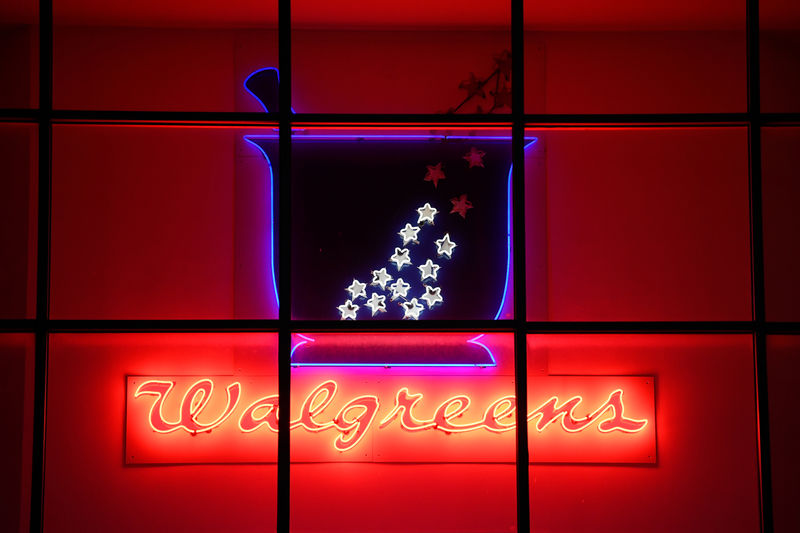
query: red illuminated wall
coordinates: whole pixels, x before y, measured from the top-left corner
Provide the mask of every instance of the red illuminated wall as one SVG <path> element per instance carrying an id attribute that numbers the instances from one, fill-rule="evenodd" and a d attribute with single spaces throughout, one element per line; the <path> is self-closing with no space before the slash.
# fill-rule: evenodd
<path id="1" fill-rule="evenodd" d="M 598 334 L 584 323 L 582 333 L 530 334 L 527 353 L 514 353 L 511 333 L 503 333 L 501 366 L 477 370 L 293 368 L 294 415 L 299 408 L 302 385 L 334 377 L 353 390 L 403 381 L 444 391 L 444 382 L 477 386 L 488 376 L 513 391 L 514 357 L 526 357 L 529 379 L 585 375 L 654 377 L 655 463 L 544 463 L 531 440 L 530 501 L 516 502 L 513 431 L 500 441 L 476 439 L 459 448 L 458 436 L 425 435 L 412 460 L 347 462 L 331 451 L 329 434 L 319 455 L 309 434 L 293 440 L 290 519 L 293 532 L 525 531 L 517 521 L 517 504 L 529 505 L 535 532 L 758 531 L 769 509 L 761 509 L 759 447 L 769 439 L 775 531 L 798 531 L 795 402 L 800 286 L 797 282 L 798 127 L 784 115 L 748 115 L 746 0 L 525 1 L 524 29 L 524 112 L 538 114 L 634 114 L 623 124 L 584 124 L 572 115 L 556 126 L 534 116 L 525 134 L 538 140 L 525 156 L 525 271 L 526 295 L 527 321 L 551 322 L 632 322 L 637 334 Z M 0 521 L 9 531 L 29 530 L 32 472 L 44 442 L 34 442 L 34 396 L 45 403 L 44 531 L 258 531 L 276 529 L 278 485 L 276 464 L 201 461 L 143 465 L 126 459 L 126 383 L 129 376 L 265 376 L 277 383 L 277 303 L 273 297 L 266 160 L 242 137 L 275 132 L 273 125 L 224 122 L 225 112 L 262 112 L 242 83 L 253 70 L 278 64 L 277 1 L 233 0 L 224 3 L 141 1 L 55 0 L 52 108 L 74 111 L 78 120 L 56 120 L 48 142 L 49 112 L 40 113 L 38 1 L 20 0 L 0 6 L 0 390 L 9 419 L 0 441 Z M 510 4 L 472 0 L 381 2 L 292 1 L 292 103 L 300 113 L 442 113 L 465 98 L 461 80 L 493 71 L 495 55 L 511 47 Z M 784 0 L 760 0 L 760 112 L 780 114 L 800 111 L 800 3 Z M 94 319 L 216 320 L 265 319 L 262 333 L 95 332 Z M 38 161 L 50 152 L 52 179 L 48 228 L 38 228 Z M 737 333 L 653 334 L 673 321 L 736 322 Z M 197 123 L 143 124 L 135 112 L 210 112 Z M 770 434 L 759 435 L 757 388 L 766 387 L 757 364 L 767 355 Z M 37 238 L 50 247 L 49 268 L 37 285 L 48 289 L 47 309 L 36 309 Z M 688 126 L 667 115 L 657 124 L 642 114 L 728 113 Z M 761 321 L 757 254 L 763 236 L 767 325 Z M 750 132 L 762 132 L 761 169 L 752 169 Z M 410 435 L 380 443 L 401 456 Z M 763 185 L 763 211 L 751 208 L 752 186 Z M 766 354 L 754 342 L 755 331 L 769 331 Z M 40 357 L 40 390 L 34 390 L 35 348 Z M 88 118 L 93 111 L 110 111 L 108 122 Z M 55 328 L 49 319 L 78 321 Z M 477 111 L 474 101 L 460 111 Z"/>
<path id="2" fill-rule="evenodd" d="M 30 520 L 31 473 L 33 438 L 33 400 L 34 342 L 33 335 L 2 333 L 0 337 L 0 401 L 4 407 L 4 427 L 0 437 L 0 521 L 7 531 L 28 531 Z"/>
<path id="3" fill-rule="evenodd" d="M 274 528 L 276 467 L 270 464 L 126 466 L 123 452 L 126 375 L 193 375 L 276 376 L 276 334 L 59 334 L 51 336 L 49 397 L 62 399 L 49 404 L 45 527 L 50 531 L 81 529 L 136 531 L 143 529 L 200 529 L 222 531 L 254 531 Z M 492 530 L 501 522 L 504 529 L 513 528 L 515 517 L 514 464 L 470 464 L 314 463 L 312 448 L 305 452 L 305 463 L 292 465 L 292 520 L 297 531 L 351 531 L 356 520 L 360 531 L 424 531 L 443 509 L 491 507 L 492 512 L 452 513 L 444 530 Z M 504 363 L 496 369 L 460 369 L 438 372 L 441 380 L 461 376 L 468 390 L 471 385 L 469 374 L 481 373 L 503 378 L 510 389 L 510 338 L 499 343 L 498 355 Z M 344 387 L 368 379 L 368 373 L 298 369 L 299 374 L 338 375 Z M 435 378 L 419 376 L 419 368 L 400 372 L 410 384 L 435 384 Z M 337 520 L 343 509 L 358 509 L 358 516 L 347 520 Z M 513 435 L 503 443 L 513 456 Z M 397 505 L 409 508 L 409 512 L 397 516 Z"/>
<path id="4" fill-rule="evenodd" d="M 723 525 L 726 531 L 753 531 L 758 525 L 757 462 L 752 371 L 752 339 L 747 335 L 531 335 L 528 340 L 529 381 L 550 376 L 654 376 L 656 409 L 650 422 L 657 427 L 657 461 L 653 464 L 540 464 L 535 439 L 531 441 L 531 502 L 535 531 L 593 531 L 598 523 L 616 531 L 637 531 L 656 520 L 666 530 Z M 49 405 L 46 527 L 58 531 L 61 523 L 134 531 L 156 522 L 172 527 L 249 530 L 269 524 L 274 512 L 275 465 L 237 464 L 126 465 L 124 429 L 126 375 L 233 376 L 246 384 L 248 376 L 265 376 L 275 382 L 275 334 L 232 334 L 58 334 L 51 336 L 49 397 L 62 399 Z M 338 510 L 363 501 L 358 520 L 366 531 L 421 531 L 445 509 L 464 507 L 475 511 L 450 515 L 443 531 L 494 530 L 499 522 L 513 527 L 515 514 L 514 465 L 510 462 L 473 462 L 470 457 L 513 457 L 513 433 L 500 439 L 487 435 L 423 433 L 400 436 L 407 444 L 421 438 L 435 455 L 451 450 L 434 463 L 400 463 L 375 456 L 365 462 L 329 462 L 331 433 L 317 434 L 298 429 L 292 447 L 292 522 L 298 531 L 350 531 L 353 523 L 330 519 Z M 433 398 L 448 391 L 471 392 L 476 399 L 512 392 L 513 366 L 510 336 L 484 339 L 497 357 L 498 367 L 421 370 L 417 368 L 338 369 L 301 367 L 293 369 L 293 387 L 302 392 L 307 384 L 335 378 L 346 397 L 358 390 L 384 393 L 400 382 Z M 211 516 L 198 516 L 184 506 L 202 505 Z M 393 516 L 397 506 L 412 506 L 414 512 Z M 294 419 L 301 408 L 302 397 L 293 397 Z M 567 522 L 562 517 L 575 507 L 582 511 Z M 130 500 L 137 499 L 149 512 L 143 516 Z M 391 442 L 384 440 L 380 449 L 391 453 Z M 354 346 L 365 342 L 362 336 L 351 337 Z M 626 406 L 635 415 L 636 402 Z M 265 513 L 250 513 L 254 505 Z M 76 431 L 86 438 L 74 440 Z M 619 515 L 616 505 L 628 511 Z"/>
<path id="5" fill-rule="evenodd" d="M 526 103 L 528 112 L 566 113 L 705 112 L 740 112 L 745 110 L 744 36 L 738 32 L 639 32 L 530 32 L 527 42 Z M 249 30 L 202 30 L 61 28 L 57 33 L 56 104 L 57 108 L 189 110 L 261 110 L 240 88 L 244 77 L 257 68 L 277 65 L 277 32 Z M 510 46 L 510 35 L 501 31 L 481 32 L 478 39 L 472 33 L 356 31 L 346 33 L 327 31 L 298 31 L 293 40 L 295 110 L 310 112 L 436 112 L 457 105 L 465 94 L 457 86 L 474 69 L 478 74 L 490 72 L 492 55 Z M 102 54 L 95 53 L 97 42 L 109 42 Z M 148 83 L 154 74 L 165 83 Z"/>
<path id="6" fill-rule="evenodd" d="M 745 128 L 601 128 L 595 129 L 530 129 L 527 134 L 540 140 L 526 153 L 526 226 L 528 278 L 528 319 L 537 320 L 750 320 L 750 252 L 747 141 Z"/>
<path id="7" fill-rule="evenodd" d="M 0 278 L 0 318 L 12 318 L 33 317 L 35 310 L 36 254 L 35 250 L 37 182 L 35 178 L 37 169 L 37 133 L 34 125 L 17 123 L 1 123 L 0 128 L 0 160 L 4 163 L 2 189 L 0 196 Z"/>
<path id="8" fill-rule="evenodd" d="M 796 304 L 800 298 L 800 285 L 797 274 L 800 262 L 796 246 L 792 244 L 800 230 L 800 219 L 796 207 L 796 200 L 800 194 L 800 182 L 797 178 L 798 159 L 798 148 L 800 148 L 800 130 L 796 127 L 772 127 L 762 129 L 764 186 L 764 235 L 766 282 L 766 310 L 768 319 L 778 321 L 796 321 L 800 316 L 800 307 Z"/>
<path id="9" fill-rule="evenodd" d="M 56 318 L 270 318 L 277 314 L 269 273 L 269 181 L 262 155 L 242 140 L 244 133 L 260 131 L 229 128 L 82 126 L 60 125 L 53 129 L 53 219 L 51 265 L 51 315 Z"/>
<path id="10" fill-rule="evenodd" d="M 619 2 L 599 10 L 594 2 L 531 2 L 526 5 L 526 106 L 528 112 L 728 112 L 745 110 L 745 2 L 707 1 L 700 6 L 686 2 Z M 239 82 L 251 69 L 277 62 L 277 4 L 245 1 L 191 6 L 145 2 L 115 5 L 76 0 L 56 3 L 55 102 L 57 107 L 107 109 L 257 110 L 238 91 Z M 400 9 L 390 4 L 353 5 L 353 9 L 332 9 L 323 2 L 294 1 L 295 100 L 307 111 L 437 111 L 454 105 L 460 94 L 456 84 L 471 71 L 491 67 L 491 55 L 510 44 L 508 6 L 481 2 L 443 2 L 435 8 L 416 2 Z M 765 111 L 796 111 L 796 63 L 798 12 L 793 2 L 761 1 L 761 68 Z M 35 106 L 38 79 L 35 1 L 13 3 L 2 12 L 3 47 L 16 53 L 4 55 L 0 68 L 16 83 L 4 84 L 0 98 L 8 103 L 2 107 Z M 384 98 L 385 91 L 396 91 L 400 98 Z M 155 76 L 164 83 L 149 83 Z"/>
<path id="11" fill-rule="evenodd" d="M 759 527 L 757 440 L 753 432 L 756 422 L 753 399 L 752 338 L 748 335 L 531 335 L 528 339 L 528 376 L 590 374 L 656 376 L 656 423 L 658 427 L 658 464 L 653 466 L 606 466 L 532 465 L 531 470 L 531 511 L 534 531 L 574 532 L 583 531 L 665 531 L 692 530 L 757 531 Z M 536 450 L 533 446 L 530 452 L 535 459 Z"/>
<path id="12" fill-rule="evenodd" d="M 276 468 L 274 464 L 238 465 L 234 468 L 218 465 L 139 467 L 126 467 L 124 455 L 125 376 L 147 374 L 272 375 L 276 373 L 276 334 L 143 334 L 137 335 L 89 334 L 84 335 L 64 334 L 52 336 L 50 340 L 50 378 L 48 382 L 47 471 L 44 524 L 47 531 L 125 531 L 160 530 L 259 531 L 275 527 Z"/>
<path id="13" fill-rule="evenodd" d="M 800 340 L 795 336 L 772 335 L 767 340 L 769 374 L 771 454 L 774 497 L 775 531 L 793 531 L 800 528 L 800 516 L 797 511 L 797 502 L 800 497 L 800 465 L 797 460 L 797 443 L 800 438 L 800 432 L 792 420 L 796 398 L 796 377 L 800 371 Z"/>

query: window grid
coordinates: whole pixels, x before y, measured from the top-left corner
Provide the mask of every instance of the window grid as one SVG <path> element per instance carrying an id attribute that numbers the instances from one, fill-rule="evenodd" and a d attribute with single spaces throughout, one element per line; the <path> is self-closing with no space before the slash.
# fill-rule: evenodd
<path id="1" fill-rule="evenodd" d="M 761 156 L 761 128 L 765 125 L 787 125 L 800 122 L 799 113 L 760 113 L 759 0 L 746 0 L 746 16 L 748 105 L 746 113 L 694 114 L 588 114 L 552 115 L 524 113 L 523 68 L 523 0 L 511 0 L 512 67 L 515 73 L 512 113 L 501 115 L 291 114 L 291 0 L 278 0 L 279 27 L 280 111 L 276 113 L 207 112 L 146 112 L 53 110 L 52 66 L 53 62 L 53 0 L 40 0 L 39 109 L 0 110 L 3 120 L 38 123 L 38 188 L 37 287 L 35 319 L 1 319 L 0 331 L 35 333 L 35 354 L 34 423 L 30 530 L 42 531 L 43 507 L 46 395 L 49 333 L 60 331 L 277 331 L 279 336 L 279 391 L 284 409 L 289 409 L 291 382 L 290 345 L 292 331 L 437 330 L 476 330 L 513 332 L 515 337 L 515 378 L 518 401 L 517 414 L 526 412 L 526 335 L 530 333 L 748 333 L 753 335 L 757 409 L 762 532 L 773 531 L 766 357 L 767 334 L 800 334 L 800 322 L 767 322 L 765 307 Z M 515 319 L 507 320 L 365 323 L 292 320 L 290 312 L 290 189 L 285 186 L 279 188 L 280 216 L 280 298 L 283 303 L 277 320 L 49 320 L 50 203 L 52 124 L 61 121 L 127 123 L 168 123 L 182 120 L 198 126 L 218 124 L 251 126 L 278 121 L 283 176 L 291 176 L 291 125 L 303 123 L 368 123 L 501 124 L 512 127 L 514 218 Z M 523 142 L 525 126 L 603 126 L 611 124 L 659 127 L 664 125 L 747 126 L 749 131 L 752 319 L 748 321 L 634 322 L 526 322 L 525 317 L 525 283 Z M 289 416 L 279 421 L 277 531 L 289 531 Z M 527 424 L 517 424 L 517 530 L 530 531 Z"/>

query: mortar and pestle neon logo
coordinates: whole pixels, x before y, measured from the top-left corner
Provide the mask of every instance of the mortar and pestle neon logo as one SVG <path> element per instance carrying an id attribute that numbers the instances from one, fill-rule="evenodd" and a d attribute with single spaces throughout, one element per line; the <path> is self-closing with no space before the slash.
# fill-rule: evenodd
<path id="1" fill-rule="evenodd" d="M 292 228 L 293 314 L 295 318 L 356 320 L 495 319 L 512 317 L 511 226 L 511 129 L 469 128 L 447 131 L 416 130 L 390 125 L 379 129 L 330 128 L 299 128 L 292 131 L 292 170 L 288 180 L 292 190 Z M 269 67 L 250 74 L 244 85 L 268 112 L 277 110 L 278 71 Z M 271 172 L 278 169 L 278 135 L 247 135 L 245 139 L 262 151 Z M 527 139 L 527 149 L 537 140 Z"/>
<path id="2" fill-rule="evenodd" d="M 237 349 L 227 374 L 127 376 L 125 455 L 127 464 L 240 463 L 275 462 L 279 415 L 289 417 L 293 462 L 514 463 L 517 423 L 526 423 L 536 462 L 654 464 L 656 460 L 654 376 L 537 376 L 528 378 L 527 413 L 517 413 L 514 376 L 515 349 L 514 336 L 508 333 L 450 332 L 340 332 L 292 333 L 291 402 L 281 402 L 276 374 L 250 375 L 236 364 Z M 293 129 L 291 176 L 281 176 L 281 183 L 291 188 L 292 318 L 358 320 L 497 319 L 511 317 L 511 138 L 474 130 L 414 133 L 396 126 L 373 130 L 331 127 L 311 129 Z M 270 183 L 269 208 L 273 225 L 278 219 L 276 201 L 279 135 L 246 135 L 245 140 L 264 155 Z M 269 111 L 277 110 L 278 71 L 264 68 L 248 76 L 244 86 Z M 277 273 L 272 269 L 273 288 L 277 288 Z M 252 359 L 243 349 L 242 360 Z"/>

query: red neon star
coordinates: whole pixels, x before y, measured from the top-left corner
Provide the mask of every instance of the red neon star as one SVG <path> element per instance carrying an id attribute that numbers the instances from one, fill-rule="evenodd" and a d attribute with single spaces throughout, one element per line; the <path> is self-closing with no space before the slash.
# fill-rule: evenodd
<path id="1" fill-rule="evenodd" d="M 467 199 L 467 194 L 462 194 L 458 197 L 455 197 L 450 200 L 453 205 L 453 207 L 449 213 L 456 213 L 461 214 L 462 218 L 466 218 L 466 213 L 468 209 L 472 209 L 473 207 L 472 203 Z"/>
<path id="2" fill-rule="evenodd" d="M 471 147 L 470 152 L 466 154 L 463 158 L 469 163 L 469 168 L 473 168 L 475 166 L 484 167 L 483 161 L 483 157 L 486 155 L 484 151 Z"/>
<path id="3" fill-rule="evenodd" d="M 441 168 L 442 164 L 441 162 L 434 166 L 427 165 L 427 173 L 424 179 L 426 181 L 432 181 L 436 189 L 438 186 L 438 181 L 447 178 Z"/>

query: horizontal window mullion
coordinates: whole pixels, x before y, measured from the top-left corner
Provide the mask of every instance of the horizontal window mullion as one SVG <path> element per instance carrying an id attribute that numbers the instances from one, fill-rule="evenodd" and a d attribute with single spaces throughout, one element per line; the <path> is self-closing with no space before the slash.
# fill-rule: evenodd
<path id="1" fill-rule="evenodd" d="M 241 112 L 199 112 L 87 110 L 57 110 L 47 113 L 37 110 L 0 110 L 1 120 L 34 120 L 48 117 L 57 122 L 90 123 L 104 122 L 115 123 L 142 123 L 156 125 L 160 124 L 185 123 L 193 125 L 270 125 L 280 119 L 281 113 Z M 678 114 L 527 114 L 523 116 L 527 125 L 538 127 L 581 126 L 638 126 L 643 125 L 658 126 L 691 125 L 714 126 L 743 125 L 757 119 L 765 123 L 800 123 L 800 113 L 767 113 L 754 116 L 747 113 L 714 113 Z M 303 113 L 290 115 L 289 119 L 292 124 L 303 125 L 337 125 L 364 126 L 390 124 L 394 126 L 438 124 L 446 125 L 475 124 L 510 127 L 514 114 L 375 114 Z"/>
<path id="2" fill-rule="evenodd" d="M 369 321 L 306 320 L 250 319 L 69 319 L 41 320 L 31 319 L 2 319 L 0 323 L 0 332 L 29 332 L 39 330 L 51 332 L 133 332 L 218 331 L 222 332 L 239 331 L 277 331 L 284 328 L 299 332 L 308 331 L 370 332 L 383 331 L 391 332 L 404 331 L 477 331 L 508 332 L 523 330 L 528 333 L 750 333 L 764 331 L 770 334 L 800 334 L 800 322 L 716 321 L 657 322 L 645 321 L 610 322 L 606 321 L 557 322 L 528 322 L 522 325 L 516 320 Z"/>

